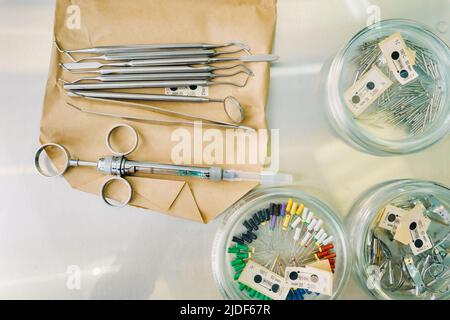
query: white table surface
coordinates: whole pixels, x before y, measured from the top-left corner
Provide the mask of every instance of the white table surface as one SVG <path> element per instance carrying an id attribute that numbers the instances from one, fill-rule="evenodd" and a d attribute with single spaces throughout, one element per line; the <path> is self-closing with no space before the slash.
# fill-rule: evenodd
<path id="1" fill-rule="evenodd" d="M 0 158 L 0 298 L 89 299 L 113 298 L 160 299 L 221 299 L 211 272 L 211 248 L 214 235 L 222 217 L 207 225 L 200 224 L 134 208 L 115 209 L 106 207 L 96 196 L 72 190 L 62 178 L 50 181 L 37 175 L 33 167 L 33 154 L 38 145 L 39 124 L 52 40 L 53 0 L 0 0 L 0 144 L 2 152 Z M 356 197 L 364 190 L 377 183 L 394 178 L 413 178 L 434 180 L 450 186 L 450 136 L 424 152 L 407 156 L 380 158 L 358 152 L 347 146 L 332 133 L 324 117 L 318 97 L 323 93 L 318 78 L 322 63 L 356 32 L 366 25 L 368 5 L 375 4 L 380 7 L 381 18 L 406 18 L 418 20 L 435 29 L 439 26 L 438 35 L 450 42 L 450 0 L 363 1 L 351 0 L 279 0 L 275 51 L 282 58 L 272 69 L 268 119 L 271 128 L 280 128 L 281 170 L 293 173 L 301 189 L 323 200 L 343 217 Z M 81 288 L 72 290 L 67 289 L 68 269 L 73 264 L 81 269 Z M 369 297 L 352 278 L 342 298 L 362 299 Z"/>

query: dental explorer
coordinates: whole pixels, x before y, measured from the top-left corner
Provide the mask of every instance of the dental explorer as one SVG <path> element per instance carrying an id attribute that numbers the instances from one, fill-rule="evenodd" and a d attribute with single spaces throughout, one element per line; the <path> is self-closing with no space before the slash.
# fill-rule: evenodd
<path id="1" fill-rule="evenodd" d="M 140 60 L 132 60 L 121 62 L 104 63 L 96 62 L 72 62 L 63 64 L 63 67 L 68 70 L 81 70 L 98 69 L 104 67 L 134 67 L 157 66 L 189 65 L 204 64 L 233 61 L 250 62 L 273 62 L 278 60 L 278 56 L 270 54 L 262 54 L 260 55 L 252 55 L 237 57 L 226 57 L 216 58 L 204 57 L 182 58 Z"/>

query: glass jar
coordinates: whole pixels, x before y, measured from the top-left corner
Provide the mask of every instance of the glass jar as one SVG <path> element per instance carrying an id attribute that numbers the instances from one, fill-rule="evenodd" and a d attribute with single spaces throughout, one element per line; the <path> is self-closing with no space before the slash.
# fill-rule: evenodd
<path id="1" fill-rule="evenodd" d="M 339 51 L 330 64 L 326 81 L 327 116 L 334 130 L 345 142 L 362 151 L 381 156 L 412 153 L 427 148 L 447 135 L 450 129 L 450 105 L 449 101 L 450 81 L 450 51 L 448 45 L 426 27 L 413 21 L 405 20 L 385 20 L 365 28 L 359 32 Z M 395 65 L 390 65 L 390 59 L 398 61 L 398 55 L 385 56 L 379 46 L 380 42 L 397 32 L 401 35 L 407 48 L 407 53 L 417 77 L 405 84 L 401 84 L 392 71 Z M 373 68 L 382 73 L 382 78 L 386 78 L 384 85 L 369 80 L 378 78 L 371 72 Z M 359 111 L 352 109 L 353 102 Z"/>
<path id="2" fill-rule="evenodd" d="M 304 296 L 304 299 L 333 299 L 339 296 L 347 281 L 349 273 L 351 261 L 348 253 L 348 246 L 343 227 L 340 221 L 330 208 L 320 201 L 300 191 L 281 187 L 273 187 L 269 188 L 260 188 L 253 191 L 245 196 L 226 211 L 224 219 L 216 234 L 212 251 L 212 265 L 214 277 L 220 291 L 224 298 L 229 299 L 250 299 L 246 292 L 239 289 L 239 284 L 234 278 L 235 272 L 230 264 L 233 259 L 233 255 L 227 253 L 227 249 L 235 244 L 232 240 L 234 236 L 238 235 L 247 230 L 243 225 L 244 220 L 251 218 L 254 213 L 260 210 L 268 207 L 272 203 L 286 203 L 290 199 L 299 204 L 302 204 L 312 212 L 314 212 L 314 216 L 323 220 L 323 228 L 329 235 L 333 235 L 334 251 L 336 255 L 333 278 L 333 290 L 331 296 L 308 294 Z M 285 257 L 292 248 L 293 240 L 288 245 L 290 248 L 283 246 L 275 249 L 280 257 Z M 259 228 L 269 228 L 268 224 Z M 289 228 L 290 236 L 294 232 Z M 255 258 L 256 262 L 261 263 L 261 261 Z M 291 218 L 292 223 L 295 218 Z"/>
<path id="3" fill-rule="evenodd" d="M 375 186 L 363 193 L 355 203 L 346 219 L 346 223 L 349 228 L 352 247 L 352 255 L 354 259 L 354 270 L 363 286 L 374 296 L 379 299 L 450 299 L 450 258 L 447 254 L 450 243 L 449 232 L 450 189 L 434 182 L 405 179 L 389 181 Z M 417 206 L 420 208 L 420 212 L 429 219 L 429 226 L 425 230 L 431 242 L 429 249 L 420 244 L 426 250 L 420 253 L 414 252 L 411 246 L 416 244 L 411 223 L 408 228 L 411 235 L 407 245 L 395 234 L 402 228 L 399 224 L 395 226 L 395 230 L 387 231 L 383 226 L 385 222 L 397 220 L 394 215 L 391 220 L 384 211 L 395 212 L 398 208 L 411 215 Z"/>

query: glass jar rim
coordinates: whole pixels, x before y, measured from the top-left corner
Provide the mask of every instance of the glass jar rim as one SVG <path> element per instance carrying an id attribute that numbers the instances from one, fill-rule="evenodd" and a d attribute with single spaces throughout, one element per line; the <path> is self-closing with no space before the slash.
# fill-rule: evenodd
<path id="1" fill-rule="evenodd" d="M 344 109 L 345 102 L 339 90 L 341 80 L 340 76 L 344 66 L 344 59 L 348 51 L 351 47 L 359 38 L 375 29 L 382 27 L 398 27 L 407 28 L 424 34 L 432 41 L 444 51 L 437 53 L 442 61 L 446 66 L 450 65 L 450 50 L 449 45 L 432 32 L 428 27 L 412 20 L 402 19 L 387 19 L 364 28 L 357 33 L 340 49 L 331 63 L 326 82 L 329 105 L 329 115 L 337 126 L 336 130 L 344 139 L 347 142 L 361 150 L 378 155 L 383 155 L 406 154 L 420 151 L 434 144 L 447 135 L 450 131 L 450 74 L 446 73 L 446 84 L 444 110 L 446 116 L 438 123 L 434 123 L 427 133 L 419 136 L 413 136 L 400 140 L 390 140 L 381 138 L 362 130 L 354 120 Z M 338 79 L 336 82 L 336 75 L 338 75 Z M 450 70 L 448 67 L 444 70 Z"/>
<path id="2" fill-rule="evenodd" d="M 366 238 L 372 223 L 376 217 L 381 207 L 397 198 L 416 192 L 416 190 L 428 188 L 446 193 L 450 196 L 450 188 L 440 183 L 426 180 L 406 179 L 396 179 L 382 182 L 373 186 L 366 190 L 359 196 L 350 209 L 345 221 L 352 244 L 351 255 L 353 258 L 353 268 L 355 273 L 359 279 L 361 286 L 367 283 L 367 277 L 364 271 L 367 267 L 364 252 Z M 388 300 L 393 298 L 381 290 L 371 291 L 366 285 L 365 289 L 376 297 Z M 371 209 L 371 204 L 377 204 Z"/>
<path id="3" fill-rule="evenodd" d="M 335 231 L 334 238 L 339 240 L 341 248 L 342 270 L 340 270 L 340 280 L 337 286 L 333 290 L 333 299 L 340 296 L 349 279 L 352 259 L 350 253 L 349 245 L 345 233 L 345 229 L 343 224 L 339 217 L 324 203 L 320 200 L 295 188 L 289 187 L 278 186 L 276 187 L 260 187 L 253 190 L 225 211 L 223 220 L 217 231 L 213 242 L 212 253 L 212 268 L 215 281 L 223 297 L 227 299 L 236 299 L 231 290 L 227 289 L 226 280 L 221 269 L 221 259 L 225 254 L 227 243 L 227 227 L 232 228 L 243 215 L 249 214 L 253 204 L 264 200 L 275 195 L 282 197 L 289 197 L 302 199 L 306 203 L 313 205 L 320 209 L 320 215 L 326 218 L 332 225 L 333 230 Z"/>

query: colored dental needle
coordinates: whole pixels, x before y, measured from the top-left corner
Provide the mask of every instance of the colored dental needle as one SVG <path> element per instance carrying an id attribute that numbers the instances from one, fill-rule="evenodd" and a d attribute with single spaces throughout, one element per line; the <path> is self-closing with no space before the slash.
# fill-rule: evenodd
<path id="1" fill-rule="evenodd" d="M 327 260 L 333 273 L 335 266 L 336 255 L 334 251 L 333 236 L 327 234 L 323 220 L 318 217 L 303 203 L 297 202 L 293 199 L 289 199 L 285 202 L 277 203 L 270 203 L 268 207 L 259 209 L 247 216 L 241 221 L 242 227 L 232 238 L 232 245 L 226 249 L 230 256 L 229 263 L 236 285 L 240 292 L 253 299 L 265 300 L 270 298 L 259 292 L 238 281 L 240 276 L 250 259 L 274 273 L 284 278 L 285 268 L 293 266 L 303 266 L 316 261 Z M 313 293 L 305 289 L 292 288 L 287 295 L 286 300 L 303 300 Z"/>

